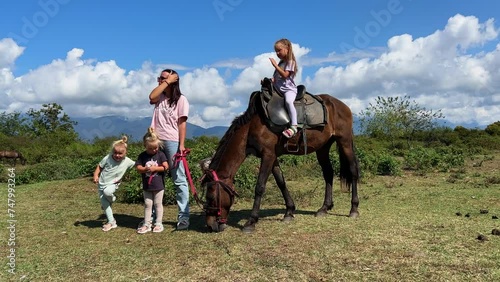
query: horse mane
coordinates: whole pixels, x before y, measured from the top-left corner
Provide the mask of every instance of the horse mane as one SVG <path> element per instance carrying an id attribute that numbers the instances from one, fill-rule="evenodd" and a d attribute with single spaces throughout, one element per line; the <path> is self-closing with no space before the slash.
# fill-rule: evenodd
<path id="1" fill-rule="evenodd" d="M 241 127 L 249 122 L 256 112 L 256 107 L 255 98 L 258 97 L 259 91 L 254 91 L 251 95 L 249 101 L 248 107 L 244 113 L 236 117 L 232 122 L 230 126 L 219 142 L 218 146 L 214 155 L 212 158 L 209 168 L 214 169 L 218 167 L 223 154 L 225 149 L 235 133 Z"/>

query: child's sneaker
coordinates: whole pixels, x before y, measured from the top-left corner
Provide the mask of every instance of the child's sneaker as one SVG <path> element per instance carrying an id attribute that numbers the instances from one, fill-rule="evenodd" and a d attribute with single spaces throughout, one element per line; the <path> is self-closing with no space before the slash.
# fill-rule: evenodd
<path id="1" fill-rule="evenodd" d="M 175 229 L 180 230 L 187 230 L 189 226 L 189 219 L 183 218 L 181 218 L 177 224 L 177 228 Z"/>
<path id="2" fill-rule="evenodd" d="M 103 225 L 102 230 L 106 232 L 111 230 L 112 229 L 117 228 L 116 220 L 112 222 L 109 222 Z"/>

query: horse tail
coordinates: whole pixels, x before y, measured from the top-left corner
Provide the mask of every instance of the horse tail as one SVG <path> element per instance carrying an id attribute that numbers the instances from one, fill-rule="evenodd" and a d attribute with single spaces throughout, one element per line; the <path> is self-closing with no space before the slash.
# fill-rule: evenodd
<path id="1" fill-rule="evenodd" d="M 350 192 L 352 184 L 356 181 L 357 182 L 359 178 L 360 173 L 358 160 L 356 156 L 353 135 L 351 135 L 351 140 L 350 144 L 351 148 L 351 153 L 349 154 L 344 150 L 338 142 L 336 142 L 337 150 L 339 155 L 340 167 L 340 171 L 339 173 L 341 189 L 342 192 Z"/>

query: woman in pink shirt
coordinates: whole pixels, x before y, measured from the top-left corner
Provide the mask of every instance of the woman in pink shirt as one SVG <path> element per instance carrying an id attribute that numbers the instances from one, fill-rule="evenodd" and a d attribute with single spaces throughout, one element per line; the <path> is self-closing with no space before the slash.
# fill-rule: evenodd
<path id="1" fill-rule="evenodd" d="M 185 142 L 187 121 L 189 110 L 189 104 L 187 99 L 182 93 L 179 86 L 179 76 L 176 71 L 169 69 L 164 69 L 158 79 L 158 86 L 153 89 L 149 96 L 150 103 L 155 105 L 151 126 L 155 131 L 161 141 L 164 143 L 163 150 L 167 158 L 170 170 L 170 174 L 176 188 L 176 198 L 179 210 L 177 226 L 177 230 L 186 230 L 189 226 L 189 190 L 184 166 L 180 161 L 176 167 L 174 160 L 174 154 L 185 151 Z"/>

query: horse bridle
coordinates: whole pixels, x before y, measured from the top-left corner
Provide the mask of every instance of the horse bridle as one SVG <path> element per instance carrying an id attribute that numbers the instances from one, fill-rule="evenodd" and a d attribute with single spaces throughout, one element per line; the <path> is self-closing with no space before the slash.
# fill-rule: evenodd
<path id="1" fill-rule="evenodd" d="M 207 185 L 210 184 L 216 185 L 215 186 L 217 198 L 217 207 L 208 207 L 206 203 L 204 205 L 204 210 L 208 213 L 209 211 L 216 210 L 217 214 L 216 220 L 218 224 L 223 224 L 227 223 L 227 218 L 221 218 L 222 211 L 221 202 L 221 187 L 229 194 L 230 198 L 230 204 L 232 205 L 234 201 L 234 196 L 239 196 L 235 189 L 231 186 L 225 183 L 220 180 L 217 174 L 214 170 L 208 170 L 204 175 L 201 180 L 207 176 L 213 180 L 206 183 Z"/>
<path id="2" fill-rule="evenodd" d="M 234 195 L 239 196 L 233 187 L 219 180 L 219 178 L 214 170 L 206 170 L 205 173 L 200 180 L 200 182 L 203 182 L 204 178 L 208 176 L 213 180 L 207 183 L 207 185 L 210 183 L 215 183 L 217 198 L 217 207 L 208 207 L 206 202 L 203 202 L 199 197 L 192 179 L 191 175 L 186 158 L 190 151 L 188 148 L 184 152 L 175 154 L 176 167 L 180 161 L 183 163 L 192 193 L 198 205 L 207 213 L 211 210 L 217 210 L 217 221 L 219 224 L 223 224 L 227 222 L 227 219 L 221 218 L 222 210 L 220 199 L 221 187 L 229 194 L 231 203 L 230 204 L 232 205 L 234 201 Z"/>

